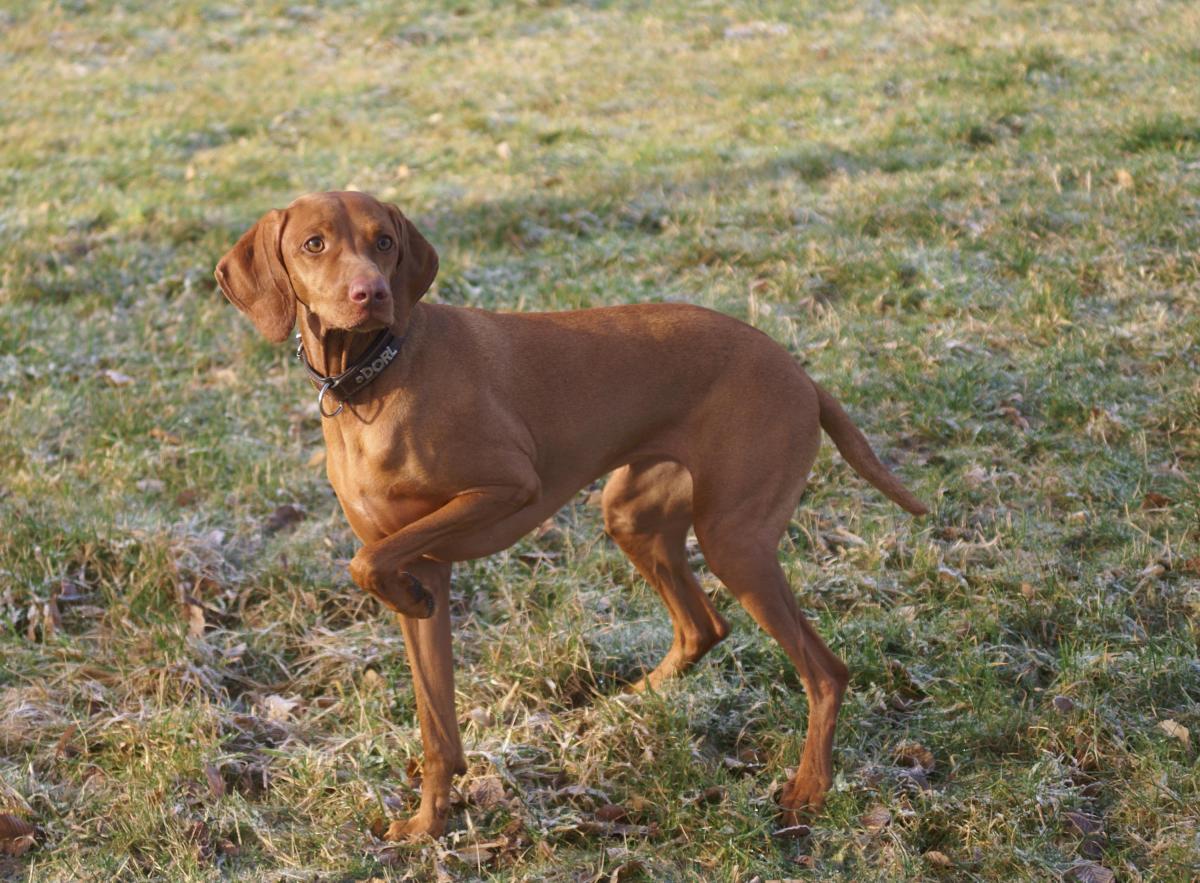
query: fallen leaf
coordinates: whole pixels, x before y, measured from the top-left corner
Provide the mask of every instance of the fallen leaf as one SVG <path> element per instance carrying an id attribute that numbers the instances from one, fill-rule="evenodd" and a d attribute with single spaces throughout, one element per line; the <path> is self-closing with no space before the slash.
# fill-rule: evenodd
<path id="1" fill-rule="evenodd" d="M 932 788 L 927 774 L 925 770 L 918 766 L 911 767 L 903 767 L 898 770 L 898 776 L 901 783 L 910 783 L 922 791 L 930 791 Z"/>
<path id="2" fill-rule="evenodd" d="M 474 707 L 467 713 L 467 719 L 472 722 L 481 727 L 488 727 L 492 725 L 494 721 L 490 712 L 486 709 L 482 707 Z"/>
<path id="3" fill-rule="evenodd" d="M 1188 728 L 1171 719 L 1165 719 L 1159 722 L 1158 726 L 1165 734 L 1182 742 L 1184 746 L 1190 748 L 1190 732 Z"/>
<path id="4" fill-rule="evenodd" d="M 1113 883 L 1116 879 L 1115 874 L 1110 870 L 1093 862 L 1083 862 L 1072 867 L 1063 874 L 1063 879 L 1075 883 Z"/>
<path id="5" fill-rule="evenodd" d="M 206 624 L 203 606 L 190 600 L 185 603 L 186 612 L 188 623 L 188 633 L 190 637 L 197 638 L 201 638 L 205 635 Z"/>
<path id="6" fill-rule="evenodd" d="M 1075 704 L 1073 700 L 1066 696 L 1058 695 L 1052 699 L 1052 706 L 1057 712 L 1065 714 L 1070 712 L 1075 708 Z"/>
<path id="7" fill-rule="evenodd" d="M 619 822 L 627 819 L 628 813 L 625 807 L 615 804 L 606 804 L 601 806 L 596 810 L 595 815 L 597 819 L 603 822 Z"/>
<path id="8" fill-rule="evenodd" d="M 623 863 L 615 868 L 608 877 L 609 883 L 619 883 L 619 881 L 630 879 L 639 876 L 645 876 L 647 872 L 645 865 L 640 859 L 634 859 Z"/>
<path id="9" fill-rule="evenodd" d="M 154 478 L 146 478 L 136 482 L 136 486 L 138 490 L 146 494 L 157 494 L 163 492 L 166 486 L 162 480 Z"/>
<path id="10" fill-rule="evenodd" d="M 264 529 L 269 533 L 274 533 L 293 526 L 304 520 L 307 516 L 306 510 L 301 506 L 289 503 L 278 506 L 267 519 Z"/>
<path id="11" fill-rule="evenodd" d="M 724 799 L 725 794 L 724 789 L 719 786 L 712 786 L 707 788 L 700 794 L 699 799 L 700 803 L 712 804 L 719 803 Z"/>
<path id="12" fill-rule="evenodd" d="M 16 857 L 24 855 L 35 843 L 36 828 L 13 814 L 0 814 L 0 853 Z"/>
<path id="13" fill-rule="evenodd" d="M 1086 814 L 1076 811 L 1067 811 L 1063 813 L 1068 829 L 1079 835 L 1084 836 L 1102 831 L 1102 825 L 1100 821 Z"/>
<path id="14" fill-rule="evenodd" d="M 72 757 L 81 753 L 79 748 L 74 743 L 74 738 L 78 732 L 78 726 L 72 722 L 64 731 L 57 741 L 55 747 L 54 753 L 55 757 Z"/>
<path id="15" fill-rule="evenodd" d="M 1115 179 L 1118 189 L 1129 189 L 1133 187 L 1135 182 L 1133 176 L 1127 169 L 1122 168 L 1115 171 Z"/>
<path id="16" fill-rule="evenodd" d="M 495 853 L 489 849 L 480 845 L 470 846 L 450 852 L 447 854 L 464 864 L 475 865 L 485 864 L 494 858 Z"/>
<path id="17" fill-rule="evenodd" d="M 871 833 L 879 833 L 891 824 L 892 820 L 892 814 L 887 808 L 879 806 L 870 810 L 860 818 L 861 824 Z"/>
<path id="18" fill-rule="evenodd" d="M 108 369 L 102 372 L 102 376 L 113 386 L 122 387 L 133 383 L 135 378 L 116 370 L 112 369 Z"/>
<path id="19" fill-rule="evenodd" d="M 200 493 L 198 489 L 194 488 L 185 488 L 176 495 L 175 502 L 178 507 L 186 507 L 194 504 L 200 497 Z"/>
<path id="20" fill-rule="evenodd" d="M 506 796 L 502 780 L 497 776 L 492 775 L 479 778 L 472 781 L 467 789 L 467 795 L 469 802 L 484 810 L 490 809 L 504 802 Z"/>
<path id="21" fill-rule="evenodd" d="M 928 850 L 923 855 L 924 859 L 931 864 L 937 867 L 944 868 L 949 868 L 953 864 L 950 858 L 942 852 L 935 850 Z"/>
<path id="22" fill-rule="evenodd" d="M 1160 510 L 1168 508 L 1172 503 L 1171 499 L 1160 493 L 1154 492 L 1147 492 L 1143 499 L 1141 505 L 1141 510 Z"/>
<path id="23" fill-rule="evenodd" d="M 151 429 L 149 433 L 151 437 L 166 444 L 177 445 L 182 444 L 182 439 L 177 435 L 171 433 L 157 426 Z"/>
<path id="24" fill-rule="evenodd" d="M 277 694 L 271 694 L 264 699 L 262 703 L 268 721 L 279 723 L 287 721 L 295 708 L 301 704 L 301 700 L 297 698 L 286 698 Z"/>
<path id="25" fill-rule="evenodd" d="M 935 767 L 935 758 L 931 751 L 920 743 L 913 741 L 907 741 L 899 744 L 894 751 L 894 757 L 897 763 L 903 766 L 918 767 L 926 772 L 932 772 Z"/>
<path id="26" fill-rule="evenodd" d="M 210 792 L 215 799 L 220 799 L 226 794 L 226 788 L 224 780 L 218 767 L 210 763 L 206 763 L 203 767 L 206 779 Z"/>
<path id="27" fill-rule="evenodd" d="M 1005 406 L 998 409 L 997 413 L 1001 416 L 1005 417 L 1010 423 L 1025 433 L 1030 430 L 1030 425 L 1027 419 L 1021 414 L 1019 410 L 1011 406 Z"/>

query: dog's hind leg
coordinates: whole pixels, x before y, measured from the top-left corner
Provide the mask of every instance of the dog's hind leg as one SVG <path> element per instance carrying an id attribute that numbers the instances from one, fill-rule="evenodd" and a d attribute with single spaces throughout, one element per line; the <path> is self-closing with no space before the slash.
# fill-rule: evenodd
<path id="1" fill-rule="evenodd" d="M 656 668 L 632 686 L 635 691 L 656 688 L 666 679 L 685 672 L 729 632 L 729 625 L 717 611 L 698 583 L 688 564 L 685 546 L 687 533 L 692 521 L 692 479 L 687 469 L 675 461 L 655 461 L 628 465 L 615 471 L 605 486 L 602 501 L 606 530 L 643 576 L 656 590 L 670 614 L 674 633 L 672 646 Z"/>

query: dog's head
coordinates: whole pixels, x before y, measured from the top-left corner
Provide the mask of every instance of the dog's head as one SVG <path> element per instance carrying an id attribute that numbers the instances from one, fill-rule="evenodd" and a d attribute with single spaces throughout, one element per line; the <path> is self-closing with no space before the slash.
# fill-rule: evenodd
<path id="1" fill-rule="evenodd" d="M 327 192 L 302 196 L 284 210 L 272 210 L 257 221 L 218 263 L 215 275 L 222 291 L 233 304 L 246 313 L 265 337 L 279 343 L 287 338 L 295 323 L 298 299 L 328 328 L 366 332 L 392 326 L 406 327 L 412 307 L 430 287 L 439 269 L 436 251 L 396 207 L 359 192 Z"/>

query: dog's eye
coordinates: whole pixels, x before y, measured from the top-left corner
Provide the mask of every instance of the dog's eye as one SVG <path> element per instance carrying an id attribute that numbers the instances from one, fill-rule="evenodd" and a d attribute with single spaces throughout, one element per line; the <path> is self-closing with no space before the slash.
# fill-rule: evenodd
<path id="1" fill-rule="evenodd" d="M 306 240 L 303 245 L 304 250 L 312 254 L 317 254 L 323 251 L 325 246 L 323 239 L 319 236 L 313 236 Z"/>
<path id="2" fill-rule="evenodd" d="M 376 246 L 379 251 L 385 252 L 391 250 L 394 244 L 394 240 L 390 236 L 384 235 L 379 237 L 376 243 Z"/>

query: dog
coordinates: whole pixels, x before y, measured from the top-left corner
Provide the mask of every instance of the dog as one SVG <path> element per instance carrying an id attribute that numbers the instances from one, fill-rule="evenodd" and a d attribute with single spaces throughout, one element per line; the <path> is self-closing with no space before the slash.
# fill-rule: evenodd
<path id="1" fill-rule="evenodd" d="M 424 755 L 421 806 L 411 818 L 392 822 L 385 837 L 392 840 L 444 833 L 452 778 L 466 770 L 455 711 L 449 594 L 451 564 L 504 550 L 560 509 L 577 491 L 607 473 L 602 502 L 605 530 L 662 598 L 673 624 L 674 639 L 664 659 L 631 689 L 653 688 L 689 669 L 730 630 L 689 568 L 684 543 L 692 527 L 710 569 L 764 630 L 775 639 L 798 670 L 810 707 L 804 752 L 780 799 L 785 826 L 820 809 L 832 780 L 832 741 L 849 673 L 801 613 L 778 560 L 778 543 L 798 505 L 824 429 L 853 469 L 905 510 L 919 516 L 928 510 L 876 457 L 867 441 L 835 399 L 806 375 L 788 352 L 760 331 L 723 314 L 687 304 L 644 304 L 551 313 L 510 314 L 421 302 L 439 271 L 436 251 L 399 209 L 357 191 L 309 194 L 260 218 L 219 261 L 215 274 L 221 290 L 270 341 L 283 342 L 298 324 L 301 356 L 318 392 L 330 480 L 350 526 L 363 544 L 348 567 L 353 581 L 398 614 L 414 684 Z"/>

